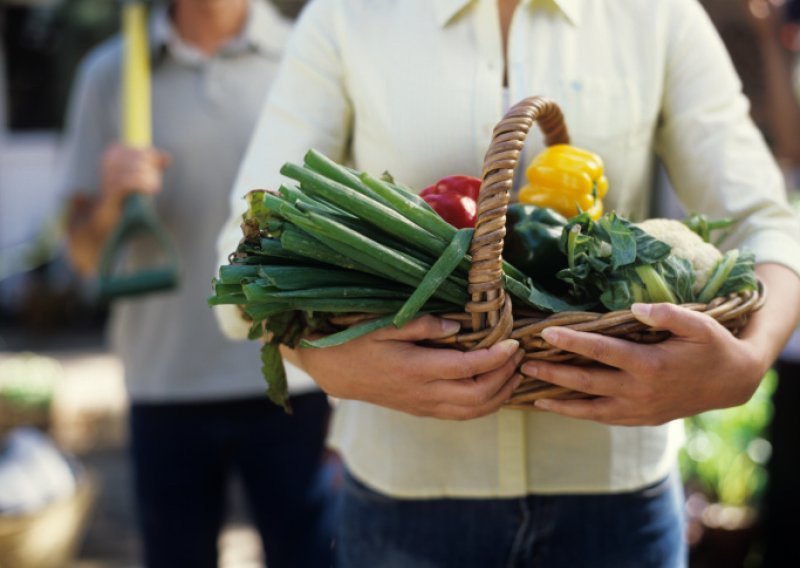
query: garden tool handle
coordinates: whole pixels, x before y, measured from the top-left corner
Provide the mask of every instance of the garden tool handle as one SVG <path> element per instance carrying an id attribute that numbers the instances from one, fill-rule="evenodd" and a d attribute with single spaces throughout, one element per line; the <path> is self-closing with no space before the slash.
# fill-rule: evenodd
<path id="1" fill-rule="evenodd" d="M 108 299 L 123 296 L 137 295 L 174 288 L 178 282 L 178 270 L 177 253 L 172 240 L 154 212 L 150 199 L 141 193 L 133 193 L 125 199 L 121 218 L 104 247 L 100 265 L 99 280 L 99 294 Z M 124 42 L 122 84 L 122 136 L 124 144 L 137 148 L 147 148 L 151 146 L 152 135 L 150 71 L 146 5 L 140 1 L 126 1 L 122 9 L 122 21 Z M 115 263 L 126 241 L 131 237 L 143 233 L 150 234 L 164 252 L 167 259 L 167 264 L 125 275 L 112 275 Z"/>

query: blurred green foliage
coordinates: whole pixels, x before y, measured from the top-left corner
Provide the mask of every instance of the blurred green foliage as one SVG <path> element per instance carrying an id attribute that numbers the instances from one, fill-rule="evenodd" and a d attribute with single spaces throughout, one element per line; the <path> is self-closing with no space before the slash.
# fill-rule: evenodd
<path id="1" fill-rule="evenodd" d="M 28 352 L 23 352 L 0 360 L 0 399 L 6 404 L 11 404 L 22 407 L 27 406 L 38 406 L 50 404 L 55 387 L 62 374 L 62 368 L 58 361 L 50 357 Z"/>
<path id="2" fill-rule="evenodd" d="M 702 491 L 710 501 L 733 506 L 759 506 L 768 480 L 766 465 L 771 453 L 768 430 L 773 416 L 772 396 L 777 384 L 777 373 L 772 369 L 764 378 L 759 387 L 748 402 L 738 407 L 710 411 L 685 419 L 687 440 L 679 456 L 679 462 L 684 481 L 687 486 Z"/>

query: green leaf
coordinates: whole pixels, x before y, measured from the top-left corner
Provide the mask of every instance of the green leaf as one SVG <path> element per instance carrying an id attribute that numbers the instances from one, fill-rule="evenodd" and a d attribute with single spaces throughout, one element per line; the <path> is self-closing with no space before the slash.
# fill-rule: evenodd
<path id="1" fill-rule="evenodd" d="M 287 413 L 291 414 L 292 410 L 289 400 L 288 384 L 282 357 L 278 345 L 271 343 L 266 343 L 261 347 L 262 374 L 267 384 L 267 395 L 271 401 L 280 406 L 282 406 Z"/>
<path id="2" fill-rule="evenodd" d="M 575 304 L 567 301 L 538 287 L 529 279 L 524 283 L 504 275 L 504 285 L 508 292 L 514 297 L 521 300 L 528 306 L 548 312 L 556 313 L 557 312 L 582 310 L 590 308 L 595 303 L 587 304 Z"/>
<path id="3" fill-rule="evenodd" d="M 264 334 L 264 329 L 263 322 L 253 322 L 248 332 L 248 337 L 247 335 L 248 340 L 255 340 L 261 338 Z"/>
<path id="4" fill-rule="evenodd" d="M 648 302 L 653 303 L 677 303 L 677 299 L 673 293 L 671 288 L 653 264 L 637 265 L 634 270 L 644 284 L 648 297 Z"/>
<path id="5" fill-rule="evenodd" d="M 635 300 L 635 291 L 641 291 L 642 287 L 636 285 L 630 278 L 618 278 L 610 279 L 601 294 L 600 299 L 601 303 L 611 311 L 628 309 Z"/>
<path id="6" fill-rule="evenodd" d="M 691 264 L 688 260 L 673 256 L 669 256 L 658 264 L 658 268 L 665 280 L 669 283 L 672 290 L 676 297 L 678 303 L 689 303 L 695 301 L 695 296 L 693 290 L 696 278 Z"/>
<path id="7" fill-rule="evenodd" d="M 300 290 L 328 286 L 353 286 L 399 288 L 396 283 L 385 279 L 350 270 L 303 266 L 262 266 L 258 272 L 258 276 L 266 279 L 274 286 L 282 290 Z"/>
<path id="8" fill-rule="evenodd" d="M 422 279 L 417 287 L 398 311 L 393 321 L 397 327 L 401 327 L 413 318 L 422 307 L 434 294 L 441 285 L 451 274 L 459 264 L 468 250 L 474 233 L 474 229 L 460 229 L 442 254 L 434 263 Z"/>
<path id="9" fill-rule="evenodd" d="M 711 242 L 711 232 L 717 230 L 730 228 L 736 221 L 730 218 L 726 218 L 713 221 L 710 221 L 705 214 L 692 213 L 685 218 L 683 222 L 687 227 L 697 234 L 706 242 Z"/>
<path id="10" fill-rule="evenodd" d="M 321 348 L 337 346 L 382 328 L 393 324 L 394 314 L 370 320 L 350 327 L 344 330 L 321 338 L 316 340 L 310 340 L 304 339 L 300 341 L 300 347 Z"/>
<path id="11" fill-rule="evenodd" d="M 755 257 L 753 253 L 749 251 L 740 251 L 735 264 L 728 274 L 727 278 L 717 293 L 718 296 L 723 296 L 734 293 L 750 290 L 756 290 L 758 287 L 758 281 L 754 271 L 755 265 Z"/>
<path id="12" fill-rule="evenodd" d="M 739 255 L 739 251 L 735 249 L 725 253 L 725 255 L 718 261 L 714 270 L 703 288 L 698 295 L 698 302 L 707 302 L 721 294 L 722 288 L 737 262 Z"/>
<path id="13" fill-rule="evenodd" d="M 291 342 L 287 341 L 287 337 L 290 333 L 297 317 L 294 312 L 288 311 L 273 315 L 266 321 L 266 330 L 271 336 L 270 341 L 273 343 L 278 343 L 291 344 Z"/>
<path id="14" fill-rule="evenodd" d="M 652 264 L 668 257 L 671 251 L 671 247 L 667 244 L 655 238 L 635 225 L 631 224 L 630 228 L 636 240 L 637 262 L 645 264 Z"/>
<path id="15" fill-rule="evenodd" d="M 616 269 L 622 266 L 631 264 L 637 259 L 637 239 L 631 229 L 631 224 L 624 221 L 612 213 L 612 214 L 600 218 L 597 223 L 597 233 L 605 241 L 611 244 L 612 269 Z M 595 256 L 602 254 L 601 248 Z"/>
<path id="16" fill-rule="evenodd" d="M 254 278 L 258 276 L 258 267 L 250 265 L 232 264 L 234 265 L 224 265 L 220 267 L 219 274 L 219 283 L 224 284 L 241 284 L 242 280 L 250 278 Z"/>

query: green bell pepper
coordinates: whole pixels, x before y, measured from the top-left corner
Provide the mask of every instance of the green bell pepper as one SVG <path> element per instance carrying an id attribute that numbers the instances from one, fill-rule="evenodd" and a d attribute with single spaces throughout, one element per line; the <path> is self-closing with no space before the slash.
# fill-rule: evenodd
<path id="1" fill-rule="evenodd" d="M 503 254 L 504 259 L 519 269 L 538 284 L 553 293 L 564 293 L 567 289 L 566 284 L 555 275 L 561 270 L 567 268 L 567 258 L 560 250 L 559 245 L 563 228 L 567 223 L 567 219 L 553 210 L 519 203 L 509 205 L 506 217 L 506 233 Z"/>

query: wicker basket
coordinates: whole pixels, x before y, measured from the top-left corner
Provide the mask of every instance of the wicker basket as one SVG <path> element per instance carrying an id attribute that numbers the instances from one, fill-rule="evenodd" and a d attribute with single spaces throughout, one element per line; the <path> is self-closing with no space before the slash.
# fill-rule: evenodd
<path id="1" fill-rule="evenodd" d="M 541 313 L 527 308 L 519 309 L 512 306 L 511 298 L 504 291 L 502 279 L 502 254 L 507 211 L 514 174 L 528 133 L 533 123 L 538 122 L 546 145 L 570 142 L 562 112 L 554 102 L 542 97 L 530 97 L 513 106 L 496 127 L 484 162 L 476 227 L 470 251 L 472 258 L 468 290 L 472 298 L 465 308 L 465 313 L 445 315 L 462 323 L 462 332 L 439 343 L 468 350 L 486 347 L 508 338 L 518 339 L 526 352 L 525 360 L 566 361 L 579 364 L 588 362 L 577 355 L 552 347 L 540 335 L 546 327 L 557 326 L 618 337 L 641 343 L 653 343 L 667 339 L 669 332 L 652 329 L 638 321 L 629 310 L 606 313 L 579 312 Z M 761 307 L 765 299 L 764 288 L 718 298 L 707 304 L 683 304 L 686 308 L 707 313 L 735 334 L 745 326 L 751 313 Z M 506 404 L 514 408 L 531 409 L 533 401 L 542 398 L 572 398 L 589 396 L 527 376 Z"/>

